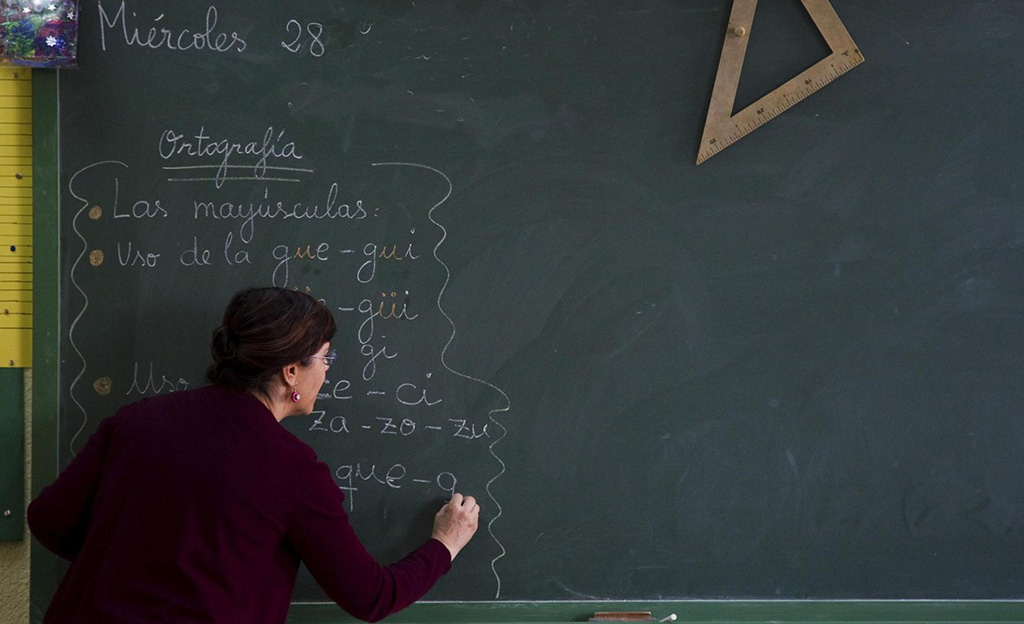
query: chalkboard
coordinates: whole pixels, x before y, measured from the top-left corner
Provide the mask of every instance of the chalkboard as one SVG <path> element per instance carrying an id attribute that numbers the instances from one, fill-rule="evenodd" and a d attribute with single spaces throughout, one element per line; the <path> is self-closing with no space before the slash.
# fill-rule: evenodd
<path id="1" fill-rule="evenodd" d="M 148 2 L 81 2 L 80 70 L 59 73 L 60 205 L 60 465 L 65 465 L 102 418 L 137 398 L 202 385 L 210 334 L 230 294 L 242 286 L 272 284 L 305 290 L 330 305 L 339 323 L 336 363 L 313 416 L 285 421 L 334 470 L 360 536 L 381 560 L 392 560 L 425 539 L 432 513 L 453 488 L 480 498 L 481 532 L 427 599 L 437 601 L 550 601 L 691 599 L 1024 599 L 1024 418 L 1024 280 L 1024 215 L 1020 203 L 1021 123 L 1012 102 L 1024 97 L 1015 39 L 1024 21 L 1024 4 L 1010 0 L 833 0 L 833 5 L 868 62 L 699 167 L 693 165 L 731 4 L 727 0 L 620 1 Z M 759 6 L 739 97 L 741 107 L 828 53 L 796 0 Z M 294 600 L 320 603 L 324 595 L 303 572 Z"/>

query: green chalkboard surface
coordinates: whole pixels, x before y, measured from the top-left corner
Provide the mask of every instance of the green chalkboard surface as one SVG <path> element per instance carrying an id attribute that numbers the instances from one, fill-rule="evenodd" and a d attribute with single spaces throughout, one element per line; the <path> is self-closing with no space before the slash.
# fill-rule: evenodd
<path id="1" fill-rule="evenodd" d="M 294 2 L 88 0 L 81 2 L 80 69 L 59 73 L 60 205 L 60 465 L 65 466 L 100 420 L 128 401 L 203 384 L 209 336 L 232 292 L 246 285 L 275 284 L 307 291 L 329 304 L 339 322 L 338 353 L 314 415 L 285 422 L 331 466 L 361 536 L 380 560 L 394 560 L 426 537 L 432 513 L 453 489 L 478 496 L 484 510 L 481 532 L 427 599 L 437 601 L 545 601 L 698 599 L 1024 599 L 1024 359 L 1024 224 L 1020 111 L 1006 103 L 1024 99 L 1017 48 L 1024 4 L 1014 0 L 834 0 L 833 5 L 868 61 L 698 168 L 694 163 L 731 3 L 725 0 L 575 2 L 571 0 Z M 742 107 L 828 53 L 797 0 L 763 0 L 755 21 L 738 103 Z M 322 602 L 324 596 L 304 572 L 295 602 Z"/>

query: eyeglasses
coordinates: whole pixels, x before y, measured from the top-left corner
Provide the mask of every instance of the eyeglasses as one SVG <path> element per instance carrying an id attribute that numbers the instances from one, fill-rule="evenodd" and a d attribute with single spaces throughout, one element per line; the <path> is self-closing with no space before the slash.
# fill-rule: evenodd
<path id="1" fill-rule="evenodd" d="M 311 358 L 322 359 L 324 360 L 327 366 L 331 366 L 337 358 L 337 352 L 331 348 L 325 355 L 321 356 L 318 355 L 310 356 Z"/>

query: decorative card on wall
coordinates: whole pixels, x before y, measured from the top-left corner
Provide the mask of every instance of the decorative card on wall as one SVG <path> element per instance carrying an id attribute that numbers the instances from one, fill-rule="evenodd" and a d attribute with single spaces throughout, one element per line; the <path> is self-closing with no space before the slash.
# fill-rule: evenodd
<path id="1" fill-rule="evenodd" d="M 0 63 L 37 67 L 76 67 L 77 59 L 78 2 L 74 0 L 0 0 Z"/>

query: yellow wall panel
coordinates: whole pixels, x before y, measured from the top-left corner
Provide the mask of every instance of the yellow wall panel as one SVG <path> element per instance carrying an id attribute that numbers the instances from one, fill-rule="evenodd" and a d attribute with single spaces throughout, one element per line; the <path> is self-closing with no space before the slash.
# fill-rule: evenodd
<path id="1" fill-rule="evenodd" d="M 31 82 L 29 69 L 0 68 L 0 367 L 31 367 L 32 287 L 32 239 Z"/>
<path id="2" fill-rule="evenodd" d="M 22 98 L 31 96 L 31 81 L 17 80 L 11 78 L 13 70 L 9 68 L 4 68 L 5 77 L 0 78 L 0 97 L 4 97 L 13 96 Z M 6 103 L 0 106 L 6 106 Z"/>
<path id="3" fill-rule="evenodd" d="M 31 135 L 23 135 L 15 134 L 15 135 L 2 136 L 2 142 L 8 146 L 32 146 L 32 139 Z M 0 109 L 0 111 L 5 111 L 11 109 Z M 4 113 L 0 112 L 0 118 Z M 0 96 L 0 100 L 2 100 L 2 96 Z M 2 83 L 1 79 L 0 83 Z"/>
<path id="4" fill-rule="evenodd" d="M 32 153 L 31 143 L 20 145 L 15 145 L 6 141 L 0 146 L 0 158 L 29 159 L 29 164 L 31 164 L 30 160 Z"/>

